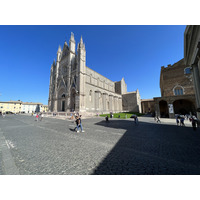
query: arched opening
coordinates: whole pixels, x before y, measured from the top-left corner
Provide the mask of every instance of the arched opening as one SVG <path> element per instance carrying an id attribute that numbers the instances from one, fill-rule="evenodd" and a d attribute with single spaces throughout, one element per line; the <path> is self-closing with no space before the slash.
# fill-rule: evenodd
<path id="1" fill-rule="evenodd" d="M 75 111 L 75 103 L 76 91 L 77 90 L 73 89 L 71 91 L 71 101 L 70 99 L 71 104 L 70 107 L 72 112 Z"/>
<path id="2" fill-rule="evenodd" d="M 65 92 L 65 91 L 63 87 L 59 90 L 58 96 L 57 109 L 54 109 L 60 112 L 61 111 L 65 111 L 65 99 L 66 101 L 65 97 L 66 99 Z"/>
<path id="3" fill-rule="evenodd" d="M 160 116 L 160 117 L 165 118 L 169 118 L 169 116 L 168 105 L 166 101 L 162 100 L 159 102 Z"/>
<path id="4" fill-rule="evenodd" d="M 61 111 L 65 111 L 65 94 L 62 94 L 61 99 L 62 97 L 61 104 Z"/>
<path id="5" fill-rule="evenodd" d="M 188 114 L 192 113 L 190 114 L 195 114 L 195 108 L 194 104 L 191 101 L 187 100 L 182 99 L 174 101 L 173 105 L 175 114 L 179 114 L 183 115 Z"/>

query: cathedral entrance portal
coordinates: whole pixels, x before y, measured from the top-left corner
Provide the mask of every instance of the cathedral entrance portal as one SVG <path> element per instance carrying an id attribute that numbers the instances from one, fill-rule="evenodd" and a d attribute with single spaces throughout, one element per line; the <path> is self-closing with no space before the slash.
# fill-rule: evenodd
<path id="1" fill-rule="evenodd" d="M 75 89 L 72 89 L 71 92 L 71 103 L 70 107 L 72 112 L 75 111 L 75 101 L 76 93 Z"/>
<path id="2" fill-rule="evenodd" d="M 62 109 L 60 110 L 65 111 L 65 101 L 62 101 L 62 108 L 61 106 Z"/>

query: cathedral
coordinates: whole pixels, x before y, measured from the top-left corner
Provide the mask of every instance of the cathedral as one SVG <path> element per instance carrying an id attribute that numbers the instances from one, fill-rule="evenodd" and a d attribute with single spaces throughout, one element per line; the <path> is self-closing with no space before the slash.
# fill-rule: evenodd
<path id="1" fill-rule="evenodd" d="M 73 32 L 71 35 L 69 42 L 69 45 L 65 42 L 62 50 L 60 45 L 57 52 L 57 60 L 52 63 L 50 73 L 49 96 L 48 103 L 49 111 L 54 112 L 72 112 L 74 111 L 82 113 L 102 113 L 117 112 L 126 111 L 141 112 L 141 102 L 138 88 L 135 92 L 127 92 L 127 86 L 123 77 L 120 81 L 114 82 L 103 76 L 90 68 L 86 66 L 86 52 L 85 45 L 83 42 L 82 36 L 76 50 L 76 45 Z"/>

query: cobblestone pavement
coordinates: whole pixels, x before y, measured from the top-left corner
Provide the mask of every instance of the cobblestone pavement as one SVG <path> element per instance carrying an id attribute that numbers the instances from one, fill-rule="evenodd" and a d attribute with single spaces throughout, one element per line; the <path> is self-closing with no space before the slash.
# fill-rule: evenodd
<path id="1" fill-rule="evenodd" d="M 37 122 L 34 117 L 19 115 L 7 115 L 6 118 L 0 118 L 0 174 L 22 174 L 26 175 L 31 174 L 33 175 L 52 174 L 56 175 L 61 174 L 130 174 L 172 174 L 200 174 L 200 130 L 194 131 L 188 121 L 185 127 L 177 127 L 174 120 L 162 120 L 161 124 L 156 124 L 152 118 L 139 118 L 139 125 L 135 125 L 132 120 L 128 120 L 114 119 L 107 123 L 103 118 L 83 119 L 82 122 L 85 133 L 77 133 L 72 130 L 75 126 L 74 122 L 67 120 L 61 120 L 53 118 L 45 118 L 41 121 Z"/>

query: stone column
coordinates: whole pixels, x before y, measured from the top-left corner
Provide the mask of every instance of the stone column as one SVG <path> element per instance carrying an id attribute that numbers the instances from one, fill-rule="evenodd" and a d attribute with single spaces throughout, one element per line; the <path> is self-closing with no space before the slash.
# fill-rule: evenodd
<path id="1" fill-rule="evenodd" d="M 117 97 L 115 95 L 114 100 L 114 110 L 116 113 L 117 109 Z"/>
<path id="2" fill-rule="evenodd" d="M 112 110 L 114 113 L 114 106 L 115 108 L 114 103 L 114 96 L 112 96 Z"/>
<path id="3" fill-rule="evenodd" d="M 194 85 L 195 91 L 196 102 L 197 110 L 197 116 L 200 120 L 200 77 L 198 67 L 199 64 L 200 66 L 200 62 L 199 60 L 198 65 L 196 64 L 192 65 L 192 72 Z"/>
<path id="4" fill-rule="evenodd" d="M 112 112 L 113 110 L 113 96 L 111 95 L 109 95 L 109 111 Z"/>
<path id="5" fill-rule="evenodd" d="M 98 111 L 99 111 L 99 94 L 100 92 L 99 91 L 95 91 L 95 110 Z"/>
<path id="6" fill-rule="evenodd" d="M 57 106 L 58 108 L 57 99 L 55 99 L 54 102 L 54 107 L 53 111 L 56 112 L 58 111 Z"/>
<path id="7" fill-rule="evenodd" d="M 116 109 L 116 97 L 114 95 L 113 100 L 113 110 L 115 113 Z"/>
<path id="8" fill-rule="evenodd" d="M 103 93 L 102 96 L 102 105 L 103 103 L 102 107 L 102 111 L 105 112 L 106 110 L 106 93 Z"/>
<path id="9" fill-rule="evenodd" d="M 119 110 L 119 98 L 117 96 L 116 101 L 116 107 L 118 113 Z"/>
<path id="10" fill-rule="evenodd" d="M 122 98 L 119 98 L 119 110 L 121 113 L 122 109 Z"/>
<path id="11" fill-rule="evenodd" d="M 71 111 L 70 104 L 71 106 L 70 98 L 69 94 L 66 98 L 66 111 L 69 112 Z"/>
<path id="12" fill-rule="evenodd" d="M 105 106 L 106 104 L 105 108 L 107 113 L 109 110 L 110 104 L 109 106 L 110 102 L 109 104 L 109 98 L 107 92 L 105 95 Z"/>

